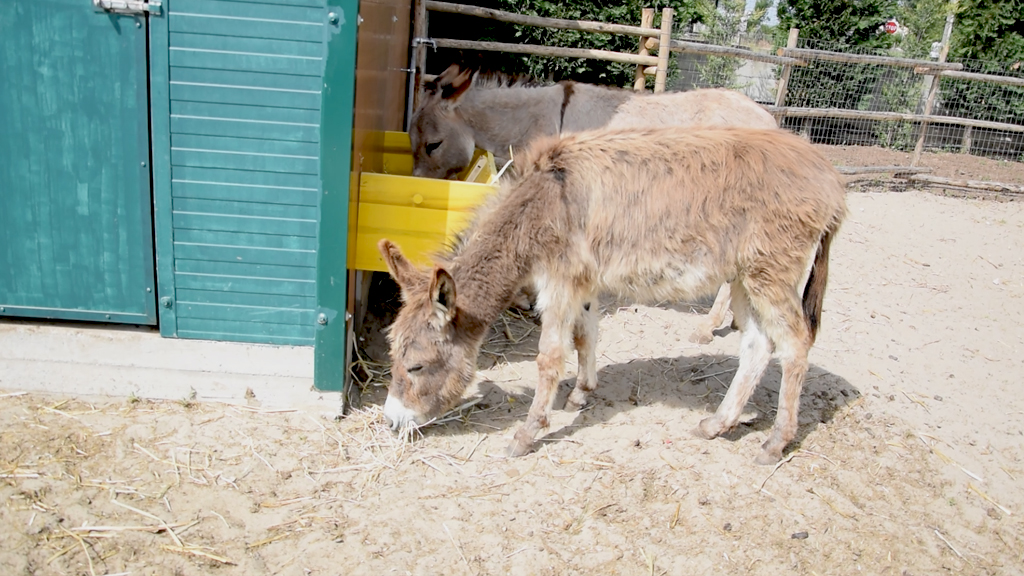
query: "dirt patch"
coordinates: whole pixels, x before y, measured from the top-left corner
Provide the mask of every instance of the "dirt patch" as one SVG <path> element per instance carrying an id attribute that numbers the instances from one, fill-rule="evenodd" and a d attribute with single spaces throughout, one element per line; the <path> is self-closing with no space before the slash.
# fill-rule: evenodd
<path id="1" fill-rule="evenodd" d="M 1024 571 L 1024 432 L 1019 384 L 1024 368 L 1024 206 L 911 191 L 902 193 L 850 193 L 850 216 L 835 243 L 821 329 L 802 399 L 798 442 L 778 469 L 752 464 L 774 416 L 780 373 L 773 366 L 752 399 L 750 419 L 726 438 L 702 442 L 688 432 L 718 405 L 736 365 L 737 334 L 726 329 L 706 347 L 687 343 L 703 303 L 643 307 L 603 302 L 598 357 L 600 387 L 581 413 L 556 412 L 537 452 L 517 460 L 504 459 L 505 446 L 525 417 L 535 379 L 536 323 L 508 315 L 495 325 L 481 355 L 477 405 L 460 418 L 430 428 L 407 444 L 383 428 L 379 407 L 386 390 L 372 386 L 363 397 L 366 408 L 339 422 L 303 412 L 267 412 L 258 405 L 231 406 L 194 400 L 156 403 L 134 399 L 76 399 L 24 394 L 0 396 L 0 574 L 505 574 L 638 574 L 731 573 L 765 574 L 1004 574 Z M 559 390 L 563 402 L 573 380 Z"/>
<path id="2" fill-rule="evenodd" d="M 947 178 L 999 182 L 1009 184 L 1024 184 L 1024 164 L 1003 160 L 996 160 L 970 155 L 945 152 L 924 152 L 917 166 L 931 168 L 930 174 Z M 875 146 L 838 146 L 816 145 L 836 166 L 910 166 L 914 154 Z"/>

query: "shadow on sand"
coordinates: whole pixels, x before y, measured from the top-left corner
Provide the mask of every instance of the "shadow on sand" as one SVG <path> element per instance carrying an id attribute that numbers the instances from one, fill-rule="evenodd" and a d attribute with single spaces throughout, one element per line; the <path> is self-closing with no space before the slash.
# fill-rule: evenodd
<path id="1" fill-rule="evenodd" d="M 580 429 L 604 424 L 622 413 L 655 404 L 679 410 L 679 419 L 692 420 L 692 427 L 717 408 L 738 365 L 735 355 L 700 355 L 641 359 L 603 366 L 598 372 L 599 386 L 591 395 L 585 408 L 577 414 L 572 423 L 539 438 L 549 441 L 570 438 Z M 802 392 L 797 436 L 787 450 L 792 451 L 821 423 L 829 423 L 837 411 L 859 398 L 862 394 L 846 380 L 811 364 Z M 468 418 L 468 423 L 478 423 L 489 429 L 503 431 L 521 426 L 533 397 L 525 393 L 513 394 L 486 379 L 477 386 L 484 400 Z M 772 362 L 747 405 L 744 422 L 723 437 L 734 442 L 752 432 L 767 432 L 775 419 L 781 376 L 777 363 Z M 574 376 L 561 382 L 554 409 L 561 409 L 575 383 Z M 514 399 L 510 407 L 507 399 L 510 395 Z M 441 433 L 458 433 L 452 429 Z"/>
<path id="2" fill-rule="evenodd" d="M 573 436 L 578 430 L 607 423 L 620 414 L 654 404 L 678 409 L 680 419 L 691 422 L 691 428 L 718 407 L 738 366 L 737 356 L 728 354 L 698 354 L 670 357 L 644 358 L 601 366 L 598 371 L 598 386 L 571 424 L 538 437 L 539 441 L 555 441 Z M 477 383 L 477 395 L 483 399 L 463 420 L 425 428 L 425 434 L 456 435 L 465 433 L 467 427 L 476 424 L 492 433 L 504 433 L 523 425 L 532 399 L 532 390 L 523 391 L 523 386 L 530 388 L 537 383 L 525 378 L 510 390 L 488 380 Z M 791 452 L 821 423 L 828 423 L 837 411 L 859 398 L 861 393 L 843 378 L 811 363 L 802 389 L 797 437 L 786 450 Z M 540 330 L 537 319 L 530 314 L 507 313 L 493 325 L 477 361 L 480 369 L 488 369 L 501 361 L 532 362 L 536 355 Z M 765 432 L 771 428 L 776 414 L 781 376 L 778 364 L 773 359 L 747 405 L 742 423 L 721 437 L 734 442 L 752 432 Z M 664 304 L 660 307 L 684 313 L 705 313 L 714 299 L 710 297 L 690 303 Z M 567 366 L 566 379 L 560 382 L 554 410 L 561 410 L 576 380 L 571 367 Z M 383 403 L 387 389 L 377 388 L 362 398 L 364 402 Z M 601 305 L 607 314 L 620 308 L 631 308 L 605 299 Z M 732 330 L 727 327 L 715 331 L 716 338 L 727 336 Z"/>

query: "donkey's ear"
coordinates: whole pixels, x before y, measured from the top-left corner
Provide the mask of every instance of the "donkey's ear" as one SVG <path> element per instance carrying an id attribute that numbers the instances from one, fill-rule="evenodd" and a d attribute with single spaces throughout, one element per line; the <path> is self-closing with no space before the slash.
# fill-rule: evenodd
<path id="1" fill-rule="evenodd" d="M 422 88 L 426 96 L 432 96 L 436 95 L 439 89 L 438 84 L 439 75 L 429 80 L 424 80 L 424 75 L 421 70 L 417 69 L 415 76 L 415 85 L 418 86 L 422 84 Z"/>
<path id="2" fill-rule="evenodd" d="M 454 319 L 456 312 L 456 293 L 455 282 L 451 275 L 443 268 L 436 267 L 431 282 L 429 291 L 434 310 L 437 320 L 443 324 L 449 323 Z"/>
<path id="3" fill-rule="evenodd" d="M 397 245 L 386 239 L 381 239 L 378 244 L 378 248 L 388 268 L 391 275 L 401 288 L 404 293 L 407 288 L 411 286 L 418 272 L 415 268 L 403 255 Z"/>
<path id="4" fill-rule="evenodd" d="M 473 75 L 473 70 L 468 68 L 463 70 L 458 64 L 453 64 L 438 76 L 436 80 L 438 88 L 440 89 L 442 98 L 448 100 L 456 100 L 472 85 Z"/>

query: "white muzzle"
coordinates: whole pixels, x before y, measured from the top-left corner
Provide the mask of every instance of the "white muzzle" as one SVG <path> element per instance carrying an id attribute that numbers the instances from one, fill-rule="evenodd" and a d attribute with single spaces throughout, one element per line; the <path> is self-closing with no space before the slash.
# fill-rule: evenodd
<path id="1" fill-rule="evenodd" d="M 416 425 L 416 414 L 411 410 L 405 407 L 400 400 L 389 394 L 384 405 L 384 415 L 389 425 L 392 430 L 398 430 L 405 426 Z"/>

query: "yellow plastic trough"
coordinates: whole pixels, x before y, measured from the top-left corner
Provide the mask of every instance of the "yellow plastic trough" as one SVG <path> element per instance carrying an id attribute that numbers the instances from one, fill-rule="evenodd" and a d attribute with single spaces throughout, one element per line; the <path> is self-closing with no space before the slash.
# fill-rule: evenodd
<path id="1" fill-rule="evenodd" d="M 437 252 L 469 224 L 475 209 L 497 187 L 489 183 L 496 172 L 492 154 L 478 150 L 469 169 L 459 175 L 460 181 L 419 178 L 411 176 L 412 158 L 408 134 L 403 132 L 385 132 L 383 140 L 383 158 L 384 174 L 363 172 L 360 176 L 354 245 L 350 267 L 357 270 L 384 271 L 388 270 L 377 249 L 378 240 L 385 238 L 395 242 L 409 259 L 418 264 L 429 264 L 430 255 Z"/>

